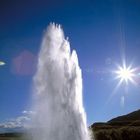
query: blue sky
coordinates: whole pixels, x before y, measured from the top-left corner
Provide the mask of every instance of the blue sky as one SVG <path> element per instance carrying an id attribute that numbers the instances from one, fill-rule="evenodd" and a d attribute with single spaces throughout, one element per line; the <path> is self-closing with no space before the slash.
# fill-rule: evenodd
<path id="1" fill-rule="evenodd" d="M 130 83 L 127 86 L 127 92 L 123 82 L 113 96 L 111 96 L 115 88 L 119 81 L 119 79 L 115 80 L 116 75 L 110 71 L 117 70 L 116 63 L 120 65 L 122 64 L 122 53 L 125 53 L 127 66 L 133 61 L 133 67 L 139 68 L 140 62 L 140 15 L 140 2 L 137 0 L 73 0 L 69 1 L 63 0 L 5 0 L 0 0 L 0 60 L 5 62 L 7 64 L 0 67 L 0 121 L 4 121 L 8 119 L 18 117 L 16 116 L 21 115 L 23 110 L 28 110 L 30 106 L 32 94 L 31 90 L 32 86 L 32 79 L 35 69 L 35 63 L 42 39 L 43 33 L 49 23 L 53 22 L 61 24 L 64 30 L 66 36 L 68 36 L 72 49 L 76 49 L 83 75 L 83 96 L 84 104 L 87 115 L 88 124 L 100 121 L 106 121 L 114 117 L 125 114 L 140 108 L 140 85 L 139 87 L 140 79 L 137 74 L 137 86 Z"/>

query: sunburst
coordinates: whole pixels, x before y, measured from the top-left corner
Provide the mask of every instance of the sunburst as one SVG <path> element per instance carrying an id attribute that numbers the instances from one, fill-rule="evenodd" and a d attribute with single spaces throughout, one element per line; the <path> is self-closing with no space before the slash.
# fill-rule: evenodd
<path id="1" fill-rule="evenodd" d="M 116 75 L 117 74 L 116 78 L 120 79 L 121 82 L 125 81 L 125 83 L 128 83 L 129 81 L 133 83 L 134 83 L 133 77 L 134 79 L 135 75 L 135 68 L 133 68 L 130 66 L 127 67 L 126 65 L 122 66 L 118 66 L 118 70 L 115 71 Z"/>

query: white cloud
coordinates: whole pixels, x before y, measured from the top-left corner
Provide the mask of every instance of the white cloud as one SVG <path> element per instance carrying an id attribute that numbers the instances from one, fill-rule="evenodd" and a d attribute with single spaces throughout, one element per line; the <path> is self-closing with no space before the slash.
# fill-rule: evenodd
<path id="1" fill-rule="evenodd" d="M 30 115 L 35 114 L 35 112 L 30 110 L 30 111 L 25 110 L 21 112 L 23 113 L 22 114 Z"/>
<path id="2" fill-rule="evenodd" d="M 30 126 L 31 116 L 30 118 L 31 114 L 35 114 L 34 113 L 33 111 L 27 111 L 26 110 L 22 111 L 22 113 L 23 115 L 16 117 L 17 118 L 8 119 L 6 122 L 0 123 L 0 128 L 19 128 L 17 127 L 29 128 Z"/>

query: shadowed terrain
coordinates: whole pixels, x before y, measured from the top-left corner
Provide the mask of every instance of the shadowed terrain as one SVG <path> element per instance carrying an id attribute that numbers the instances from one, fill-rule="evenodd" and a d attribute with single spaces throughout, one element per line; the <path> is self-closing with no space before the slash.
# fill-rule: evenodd
<path id="1" fill-rule="evenodd" d="M 2 133 L 4 134 L 0 134 L 0 140 L 23 140 L 24 138 L 23 139 L 23 134 L 21 133 Z"/>
<path id="2" fill-rule="evenodd" d="M 120 116 L 109 121 L 105 123 L 96 123 L 92 125 L 91 126 L 92 131 L 94 132 L 95 140 L 140 140 L 140 110 L 133 112 L 129 114 L 122 116 Z"/>

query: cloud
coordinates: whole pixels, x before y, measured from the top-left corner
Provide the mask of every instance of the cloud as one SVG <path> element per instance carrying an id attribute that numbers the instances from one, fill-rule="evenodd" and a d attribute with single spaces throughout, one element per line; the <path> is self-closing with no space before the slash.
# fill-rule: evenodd
<path id="1" fill-rule="evenodd" d="M 33 111 L 29 111 L 26 110 L 22 111 L 22 114 L 31 115 L 36 113 Z"/>
<path id="2" fill-rule="evenodd" d="M 22 115 L 17 117 L 13 119 L 12 117 L 12 119 L 8 119 L 8 121 L 1 123 L 0 124 L 0 128 L 20 128 L 18 127 L 26 128 L 30 128 L 31 114 L 35 114 L 34 113 L 33 111 L 28 111 L 24 110 L 23 112 L 22 110 Z"/>

